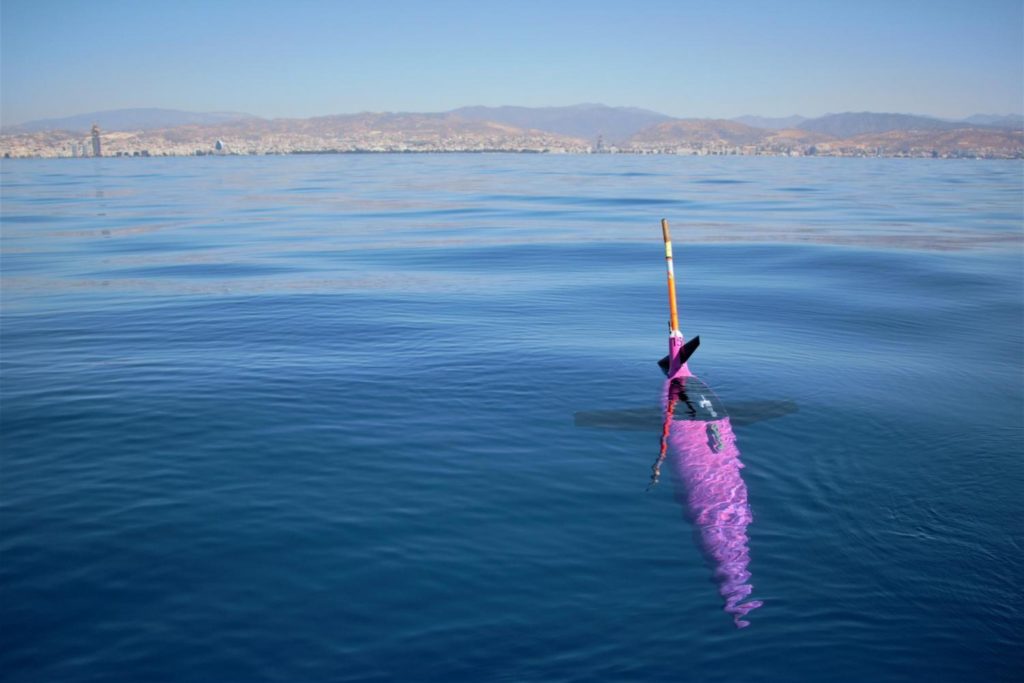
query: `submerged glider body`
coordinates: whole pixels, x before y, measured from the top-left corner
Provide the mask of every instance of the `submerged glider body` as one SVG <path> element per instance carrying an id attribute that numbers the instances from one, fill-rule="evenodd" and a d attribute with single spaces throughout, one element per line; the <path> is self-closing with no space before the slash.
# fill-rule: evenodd
<path id="1" fill-rule="evenodd" d="M 732 616 L 736 627 L 743 628 L 750 624 L 743 617 L 763 603 L 757 600 L 747 600 L 753 589 L 748 568 L 750 558 L 747 526 L 753 521 L 746 488 L 740 473 L 743 466 L 729 418 L 713 393 L 699 378 L 689 375 L 666 381 L 661 455 L 653 473 L 658 476 L 661 462 L 667 456 L 675 475 L 677 495 L 693 525 L 700 548 L 712 567 L 715 582 L 724 601 L 724 610 Z"/>

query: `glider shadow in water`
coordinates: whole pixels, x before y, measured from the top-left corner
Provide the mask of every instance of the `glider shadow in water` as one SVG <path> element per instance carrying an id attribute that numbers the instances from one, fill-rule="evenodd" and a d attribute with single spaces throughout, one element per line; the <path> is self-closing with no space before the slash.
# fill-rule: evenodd
<path id="1" fill-rule="evenodd" d="M 626 431 L 638 431 L 657 432 L 662 428 L 663 418 L 663 409 L 655 406 L 596 411 L 582 411 L 574 413 L 574 422 L 577 427 L 608 429 Z M 765 420 L 782 417 L 799 411 L 796 402 L 785 400 L 755 400 L 730 404 L 729 416 L 733 427 L 744 427 Z"/>

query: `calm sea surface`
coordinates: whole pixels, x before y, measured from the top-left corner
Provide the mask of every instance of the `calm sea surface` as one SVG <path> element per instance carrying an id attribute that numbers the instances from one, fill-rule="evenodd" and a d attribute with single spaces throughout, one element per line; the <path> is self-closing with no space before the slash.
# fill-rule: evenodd
<path id="1" fill-rule="evenodd" d="M 2 164 L 2 313 L 0 327 L 0 678 L 6 681 L 1012 681 L 1024 675 L 1024 524 L 1024 166 L 1021 162 L 499 155 L 350 155 L 293 157 L 7 161 Z M 667 312 L 659 219 L 672 221 L 683 332 L 703 339 L 690 365 L 732 414 L 752 522 L 745 528 L 754 608 L 742 630 L 724 610 L 719 569 L 703 547 L 681 478 L 671 467 L 647 490 L 659 443 Z"/>

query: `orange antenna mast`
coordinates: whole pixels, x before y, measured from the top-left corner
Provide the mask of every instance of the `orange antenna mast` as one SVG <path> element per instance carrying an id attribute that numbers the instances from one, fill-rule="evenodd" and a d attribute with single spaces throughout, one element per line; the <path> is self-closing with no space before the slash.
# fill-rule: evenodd
<path id="1" fill-rule="evenodd" d="M 668 293 L 670 312 L 670 332 L 672 336 L 681 336 L 679 329 L 673 262 L 672 246 L 669 225 L 667 219 L 662 219 L 661 224 L 665 246 L 668 287 Z"/>

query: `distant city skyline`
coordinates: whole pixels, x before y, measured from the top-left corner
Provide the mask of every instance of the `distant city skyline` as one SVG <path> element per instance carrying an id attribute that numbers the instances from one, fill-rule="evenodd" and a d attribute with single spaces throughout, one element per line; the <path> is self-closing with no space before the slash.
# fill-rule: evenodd
<path id="1" fill-rule="evenodd" d="M 861 2 L 708 3 L 644 0 L 629 4 L 596 2 L 366 2 L 268 1 L 164 2 L 5 0 L 0 8 L 0 118 L 4 125 L 110 109 L 152 107 L 199 111 L 239 111 L 263 117 L 305 117 L 366 111 L 441 112 L 468 105 L 564 106 L 584 102 L 641 107 L 676 117 L 733 118 L 744 115 L 813 117 L 843 111 L 899 112 L 958 119 L 975 114 L 1021 114 L 1024 110 L 1024 4 L 1021 0 Z"/>

